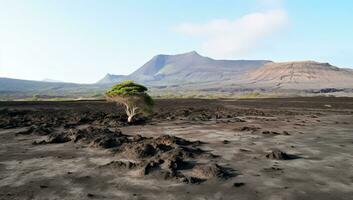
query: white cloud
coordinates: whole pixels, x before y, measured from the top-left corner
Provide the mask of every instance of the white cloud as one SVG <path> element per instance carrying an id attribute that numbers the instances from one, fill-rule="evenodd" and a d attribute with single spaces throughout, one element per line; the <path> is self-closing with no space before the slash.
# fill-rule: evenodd
<path id="1" fill-rule="evenodd" d="M 250 13 L 234 20 L 223 19 L 213 20 L 203 24 L 187 23 L 180 24 L 176 27 L 176 31 L 184 34 L 202 39 L 202 51 L 213 57 L 231 57 L 244 55 L 257 46 L 257 43 L 284 27 L 288 24 L 288 20 L 287 13 L 282 9 L 275 9 L 270 11 Z"/>

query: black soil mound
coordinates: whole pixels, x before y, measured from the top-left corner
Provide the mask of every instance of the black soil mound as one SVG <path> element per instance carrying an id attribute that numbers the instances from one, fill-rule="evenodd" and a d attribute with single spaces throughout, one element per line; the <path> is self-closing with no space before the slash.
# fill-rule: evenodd
<path id="1" fill-rule="evenodd" d="M 116 107 L 116 112 L 104 112 L 97 110 L 98 111 L 90 110 L 82 110 L 78 108 L 74 110 L 57 110 L 53 109 L 31 110 L 27 110 L 5 109 L 0 110 L 0 128 L 8 129 L 13 128 L 29 127 L 34 126 L 44 126 L 47 128 L 51 128 L 59 127 L 70 128 L 85 124 L 90 124 L 103 126 L 116 127 L 126 125 L 127 118 L 124 112 L 119 111 Z M 141 123 L 143 119 L 139 119 L 139 123 Z M 114 108 L 111 110 L 115 111 Z"/>
<path id="2" fill-rule="evenodd" d="M 270 159 L 281 160 L 290 160 L 300 158 L 299 156 L 288 154 L 278 149 L 275 149 L 270 152 L 271 153 L 266 154 L 266 158 Z"/>
<path id="3" fill-rule="evenodd" d="M 232 175 L 230 172 L 230 170 L 218 165 L 219 164 L 212 163 L 210 164 L 208 164 L 198 165 L 193 168 L 193 173 L 196 177 L 204 179 L 222 178 L 225 179 L 232 177 Z"/>
<path id="4" fill-rule="evenodd" d="M 47 135 L 54 131 L 53 130 L 51 127 L 46 124 L 43 124 L 39 125 L 33 125 L 29 127 L 22 131 L 16 133 L 16 134 L 23 135 L 35 134 L 38 135 Z"/>
<path id="5" fill-rule="evenodd" d="M 114 161 L 103 166 L 101 168 L 117 169 L 118 171 L 131 170 L 137 170 L 141 176 L 151 176 L 157 178 L 176 180 L 187 183 L 199 183 L 211 179 L 224 179 L 231 176 L 231 171 L 216 164 L 216 156 L 202 150 L 198 147 L 202 143 L 199 141 L 190 141 L 177 137 L 168 135 L 164 135 L 154 138 L 137 135 L 131 136 L 123 134 L 119 129 L 89 126 L 85 128 L 77 129 L 72 128 L 62 132 L 53 132 L 47 135 L 45 140 L 35 142 L 34 144 L 62 143 L 71 141 L 75 143 L 85 144 L 92 148 L 96 148 L 107 149 L 116 156 L 119 160 Z M 201 159 L 204 164 L 199 164 Z"/>

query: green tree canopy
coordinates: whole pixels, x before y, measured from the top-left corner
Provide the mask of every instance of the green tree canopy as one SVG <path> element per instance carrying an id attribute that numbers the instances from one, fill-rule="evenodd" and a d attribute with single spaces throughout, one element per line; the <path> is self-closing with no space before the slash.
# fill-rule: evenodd
<path id="1" fill-rule="evenodd" d="M 110 96 L 117 96 L 115 95 L 124 96 L 129 96 L 138 95 L 142 93 L 145 93 L 148 89 L 144 86 L 136 83 L 130 80 L 127 80 L 113 86 L 106 94 Z"/>
<path id="2" fill-rule="evenodd" d="M 128 116 L 128 122 L 132 122 L 134 116 L 138 114 L 148 114 L 152 112 L 153 105 L 154 103 L 152 98 L 148 95 L 147 90 L 148 90 L 145 86 L 141 85 L 129 80 L 130 81 L 124 81 L 113 86 L 111 89 L 106 92 L 106 96 L 107 100 L 116 102 L 125 106 L 126 112 Z"/>

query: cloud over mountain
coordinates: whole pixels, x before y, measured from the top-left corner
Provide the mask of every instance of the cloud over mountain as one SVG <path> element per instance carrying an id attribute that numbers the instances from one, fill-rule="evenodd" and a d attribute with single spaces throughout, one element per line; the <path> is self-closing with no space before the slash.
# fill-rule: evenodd
<path id="1" fill-rule="evenodd" d="M 284 9 L 274 9 L 266 11 L 250 13 L 234 20 L 224 19 L 217 19 L 204 23 L 184 23 L 180 24 L 175 28 L 177 32 L 190 36 L 197 37 L 202 39 L 202 51 L 214 57 L 223 57 L 221 58 L 243 55 L 255 48 L 257 43 L 285 27 L 288 23 L 288 16 Z"/>

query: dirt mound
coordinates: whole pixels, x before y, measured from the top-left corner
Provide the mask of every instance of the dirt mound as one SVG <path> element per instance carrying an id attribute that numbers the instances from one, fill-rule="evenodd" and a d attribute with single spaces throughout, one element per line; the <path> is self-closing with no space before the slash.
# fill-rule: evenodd
<path id="1" fill-rule="evenodd" d="M 110 129 L 102 127 L 90 126 L 80 129 L 71 128 L 63 132 L 54 132 L 49 134 L 45 140 L 34 142 L 36 144 L 62 143 L 71 141 L 76 143 L 79 142 L 87 145 L 93 148 L 100 148 L 109 150 L 120 159 L 125 159 L 129 161 L 117 160 L 100 167 L 103 168 L 113 168 L 121 170 L 137 170 L 141 176 L 151 176 L 157 178 L 178 180 L 179 181 L 189 183 L 199 183 L 206 180 L 217 177 L 221 178 L 228 176 L 223 168 L 215 164 L 206 165 L 204 164 L 198 164 L 200 159 L 207 162 L 206 158 L 215 158 L 215 156 L 200 149 L 198 146 L 202 144 L 200 141 L 190 141 L 177 137 L 168 135 L 164 135 L 154 138 L 137 135 L 131 136 L 123 134 L 119 129 Z M 209 160 L 210 164 L 213 161 Z M 185 174 L 192 174 L 191 176 Z"/>
<path id="2" fill-rule="evenodd" d="M 168 154 L 168 157 L 177 155 L 181 156 L 185 158 L 194 156 L 194 155 L 203 153 L 203 151 L 196 147 L 201 143 L 199 141 L 193 142 L 188 141 L 178 137 L 166 135 L 163 135 L 156 138 L 147 138 L 140 136 L 134 137 L 129 140 L 130 141 L 125 143 L 116 151 L 127 158 L 131 159 L 146 158 L 146 157 L 161 156 L 160 154 L 164 153 Z"/>
<path id="3" fill-rule="evenodd" d="M 124 144 L 122 148 L 120 150 L 123 155 L 129 158 L 131 158 L 136 159 L 150 157 L 155 155 L 157 151 L 161 150 L 156 148 L 150 144 L 146 143 L 127 143 L 129 144 Z"/>
<path id="4" fill-rule="evenodd" d="M 255 132 L 260 129 L 262 129 L 260 127 L 252 126 L 244 126 L 234 129 L 237 131 L 242 131 Z"/>
<path id="5" fill-rule="evenodd" d="M 2 109 L 4 110 L 0 110 L 0 128 L 8 129 L 13 128 L 28 126 L 32 125 L 31 124 L 24 116 L 25 116 L 30 112 L 28 111 L 23 111 L 8 109 Z"/>
<path id="6" fill-rule="evenodd" d="M 108 168 L 125 169 L 134 169 L 139 166 L 138 165 L 138 164 L 133 162 L 127 161 L 123 161 L 117 160 L 119 161 L 113 161 L 105 165 L 100 166 L 100 168 Z"/>
<path id="7" fill-rule="evenodd" d="M 69 129 L 66 133 L 69 138 L 74 142 L 82 142 L 88 144 L 93 147 L 100 148 L 105 148 L 105 149 L 117 147 L 121 145 L 129 140 L 127 136 L 122 134 L 120 130 L 118 129 L 111 129 L 92 126 L 82 129 Z"/>
<path id="8" fill-rule="evenodd" d="M 270 152 L 271 153 L 266 154 L 266 158 L 270 159 L 283 160 L 290 160 L 300 158 L 299 156 L 288 154 L 278 149 L 275 149 Z"/>
<path id="9" fill-rule="evenodd" d="M 53 133 L 49 135 L 48 135 L 46 139 L 37 141 L 34 141 L 33 144 L 48 144 L 61 143 L 65 143 L 70 141 L 71 140 L 66 134 L 60 133 Z"/>
<path id="10" fill-rule="evenodd" d="M 161 120 L 175 120 L 180 119 L 178 120 L 199 121 L 208 121 L 213 120 L 224 119 L 231 120 L 237 122 L 245 122 L 245 121 L 237 117 L 246 115 L 259 116 L 271 116 L 260 110 L 252 109 L 245 109 L 231 110 L 221 106 L 219 107 L 212 108 L 208 107 L 194 108 L 190 107 L 186 108 L 172 108 L 168 110 L 159 110 L 154 114 L 153 118 Z M 200 107 L 197 104 L 196 107 Z"/>
<path id="11" fill-rule="evenodd" d="M 35 134 L 40 135 L 47 135 L 51 133 L 52 131 L 53 133 L 53 129 L 46 124 L 40 124 L 42 125 L 37 126 L 39 125 L 33 125 L 28 128 L 26 128 L 26 130 L 21 131 L 16 133 L 16 134 L 23 135 Z"/>
<path id="12" fill-rule="evenodd" d="M 275 131 L 270 131 L 266 130 L 261 132 L 263 133 L 261 134 L 270 135 L 280 135 L 280 133 Z"/>
<path id="13" fill-rule="evenodd" d="M 199 158 L 207 157 L 208 153 L 196 147 L 201 143 L 199 142 L 191 142 L 177 137 L 166 135 L 155 138 L 143 138 L 139 137 L 138 140 L 132 140 L 122 145 L 116 152 L 123 158 L 136 161 L 141 176 L 151 175 L 151 176 L 164 179 L 172 179 L 188 183 L 199 183 L 210 178 L 208 177 L 198 177 L 198 174 L 190 176 L 184 174 L 185 171 L 191 171 L 198 166 L 197 162 Z"/>
<path id="14" fill-rule="evenodd" d="M 103 126 L 116 127 L 126 125 L 127 118 L 123 112 L 111 113 L 104 112 L 98 111 L 62 110 L 56 110 L 50 109 L 38 111 L 36 110 L 24 110 L 6 109 L 2 109 L 0 112 L 0 128 L 9 129 L 11 128 L 28 127 L 33 125 L 40 126 L 44 124 L 48 127 L 58 127 L 62 126 L 65 128 L 72 128 L 80 125 L 87 124 L 91 124 Z M 140 119 L 139 123 L 141 123 L 145 119 Z"/>
<path id="15" fill-rule="evenodd" d="M 223 178 L 222 179 L 231 177 L 231 175 L 227 170 L 227 169 L 216 164 L 213 163 L 211 164 L 197 165 L 193 170 L 193 172 L 194 176 L 195 176 L 202 179 L 221 178 Z"/>
<path id="16" fill-rule="evenodd" d="M 73 129 L 73 128 L 63 132 L 52 132 L 48 134 L 46 139 L 39 141 L 34 142 L 34 144 L 58 143 L 63 143 L 71 141 L 75 142 L 81 142 L 90 146 L 98 148 L 102 148 L 106 149 L 116 147 L 129 140 L 126 135 L 123 135 L 119 129 L 111 130 L 112 129 L 90 126 L 82 129 Z"/>

